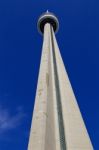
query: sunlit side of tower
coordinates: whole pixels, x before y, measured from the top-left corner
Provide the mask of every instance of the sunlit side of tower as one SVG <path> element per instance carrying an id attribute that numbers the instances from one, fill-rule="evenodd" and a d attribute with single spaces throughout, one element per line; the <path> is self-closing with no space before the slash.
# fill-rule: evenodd
<path id="1" fill-rule="evenodd" d="M 59 23 L 58 20 L 54 14 L 47 12 L 41 16 L 40 17 L 38 21 L 38 29 L 41 34 L 43 34 L 44 40 L 43 39 L 43 44 L 41 60 L 39 75 L 37 88 L 36 95 L 35 103 L 31 128 L 29 142 L 28 146 L 28 150 L 93 150 L 93 148 L 89 137 L 84 123 L 81 114 L 75 97 L 73 91 L 66 71 L 64 66 L 55 36 L 55 32 L 57 32 L 59 27 Z"/>

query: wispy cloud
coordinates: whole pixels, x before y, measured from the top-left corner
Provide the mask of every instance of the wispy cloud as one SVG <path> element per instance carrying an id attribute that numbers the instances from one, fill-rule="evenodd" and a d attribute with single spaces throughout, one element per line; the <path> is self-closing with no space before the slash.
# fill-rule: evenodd
<path id="1" fill-rule="evenodd" d="M 24 112 L 22 107 L 17 107 L 16 109 L 16 113 L 13 115 L 11 115 L 10 111 L 8 109 L 4 108 L 1 106 L 0 107 L 0 133 L 5 133 L 5 132 L 16 128 L 21 124 L 23 120 L 26 116 L 26 114 Z"/>

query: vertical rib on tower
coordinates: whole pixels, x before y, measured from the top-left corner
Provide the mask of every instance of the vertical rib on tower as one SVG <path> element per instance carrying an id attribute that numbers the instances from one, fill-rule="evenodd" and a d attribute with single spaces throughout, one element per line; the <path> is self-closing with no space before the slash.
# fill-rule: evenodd
<path id="1" fill-rule="evenodd" d="M 34 110 L 29 141 L 28 150 L 93 150 L 92 145 L 86 129 L 77 103 L 70 83 L 61 57 L 55 36 L 54 31 L 57 31 L 59 24 L 57 18 L 52 14 L 48 12 L 47 13 L 42 15 L 39 20 L 38 24 L 40 32 L 44 33 L 44 39 L 43 44 L 41 61 L 37 89 Z"/>

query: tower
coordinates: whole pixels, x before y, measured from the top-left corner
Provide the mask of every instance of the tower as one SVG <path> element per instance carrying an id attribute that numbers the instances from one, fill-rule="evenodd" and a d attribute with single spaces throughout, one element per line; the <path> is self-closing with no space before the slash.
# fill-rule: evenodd
<path id="1" fill-rule="evenodd" d="M 89 137 L 84 123 L 81 114 L 75 97 L 66 71 L 64 66 L 58 46 L 55 36 L 55 32 L 57 32 L 59 28 L 59 23 L 57 18 L 54 14 L 50 13 L 47 10 L 47 12 L 41 15 L 38 21 L 38 28 L 39 32 L 44 36 L 43 44 L 41 60 L 39 75 L 37 88 L 36 95 L 34 110 L 31 128 L 29 141 L 28 150 L 93 150 L 93 148 Z"/>

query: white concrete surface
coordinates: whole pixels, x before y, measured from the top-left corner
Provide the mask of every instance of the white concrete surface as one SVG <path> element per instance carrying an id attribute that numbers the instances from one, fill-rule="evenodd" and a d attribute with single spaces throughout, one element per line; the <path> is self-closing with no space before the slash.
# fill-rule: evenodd
<path id="1" fill-rule="evenodd" d="M 28 150 L 93 150 L 93 148 L 89 137 L 84 123 L 81 114 L 75 97 L 70 83 L 68 77 L 67 73 L 64 66 L 59 50 L 54 33 L 52 27 L 51 28 L 49 23 L 45 25 L 44 34 L 44 40 L 43 44 L 41 61 L 37 89 L 35 101 L 35 103 L 31 128 L 29 141 Z M 60 123 L 59 118 L 59 114 L 61 117 L 61 113 L 63 121 L 64 122 Z M 63 142 L 60 138 L 64 135 L 62 135 L 63 130 L 65 138 L 63 136 Z M 64 128 L 60 129 L 60 126 Z M 58 112 L 58 111 L 63 111 L 59 113 Z M 52 41 L 53 39 L 53 43 L 52 45 Z M 54 64 L 56 61 L 56 65 Z M 60 101 L 59 105 L 58 101 Z M 53 47 L 54 44 L 54 49 Z"/>

